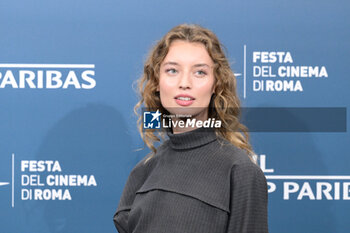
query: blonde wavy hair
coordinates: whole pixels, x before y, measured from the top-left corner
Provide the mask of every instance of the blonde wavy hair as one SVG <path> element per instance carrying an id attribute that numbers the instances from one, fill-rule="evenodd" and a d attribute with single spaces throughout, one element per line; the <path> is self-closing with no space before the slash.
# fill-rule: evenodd
<path id="1" fill-rule="evenodd" d="M 223 46 L 213 32 L 196 24 L 182 24 L 173 28 L 160 40 L 156 44 L 151 50 L 145 62 L 144 67 L 143 74 L 137 82 L 137 87 L 140 99 L 133 109 L 138 118 L 137 123 L 141 137 L 144 142 L 151 150 L 149 156 L 145 161 L 145 163 L 154 156 L 157 150 L 153 143 L 160 142 L 160 138 L 164 139 L 164 131 L 159 132 L 151 129 L 144 131 L 142 124 L 142 114 L 138 113 L 142 105 L 145 111 L 158 109 L 163 113 L 167 113 L 167 110 L 162 106 L 157 87 L 159 83 L 159 79 L 160 67 L 168 52 L 172 42 L 175 40 L 181 40 L 189 42 L 198 42 L 203 44 L 214 63 L 215 91 L 210 102 L 209 106 L 208 117 L 217 119 L 222 121 L 222 127 L 215 130 L 217 136 L 221 136 L 234 145 L 246 151 L 250 159 L 255 162 L 253 147 L 249 143 L 249 135 L 247 127 L 240 123 L 239 118 L 241 113 L 240 108 L 240 101 L 237 95 L 236 86 L 236 79 L 223 50 Z"/>

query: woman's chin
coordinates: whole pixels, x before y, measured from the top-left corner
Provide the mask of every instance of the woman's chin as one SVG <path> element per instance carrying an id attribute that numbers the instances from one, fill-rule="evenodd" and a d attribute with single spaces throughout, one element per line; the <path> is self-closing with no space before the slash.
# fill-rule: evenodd
<path id="1" fill-rule="evenodd" d="M 196 115 L 200 112 L 198 108 L 192 107 L 169 107 L 171 108 L 166 108 L 168 112 L 172 115 L 173 115 L 181 117 L 181 116 L 186 117 L 192 117 Z"/>

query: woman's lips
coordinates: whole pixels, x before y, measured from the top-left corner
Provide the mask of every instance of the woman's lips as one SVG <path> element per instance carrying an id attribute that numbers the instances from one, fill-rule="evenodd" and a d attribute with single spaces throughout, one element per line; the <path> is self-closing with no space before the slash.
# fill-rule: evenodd
<path id="1" fill-rule="evenodd" d="M 187 106 L 191 105 L 194 101 L 195 100 L 187 100 L 175 99 L 176 103 L 182 106 Z"/>
<path id="2" fill-rule="evenodd" d="M 192 96 L 186 95 L 179 95 L 175 97 L 175 100 L 178 105 L 184 106 L 188 106 L 190 105 L 194 102 L 194 98 Z"/>

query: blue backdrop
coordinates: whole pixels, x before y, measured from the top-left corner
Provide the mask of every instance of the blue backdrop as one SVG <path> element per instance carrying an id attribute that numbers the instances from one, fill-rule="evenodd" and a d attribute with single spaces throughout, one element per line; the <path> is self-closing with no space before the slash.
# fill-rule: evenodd
<path id="1" fill-rule="evenodd" d="M 317 0 L 303 1 L 268 0 L 228 1 L 157 1 L 75 0 L 71 1 L 13 0 L 1 0 L 0 6 L 0 232 L 12 233 L 87 232 L 116 232 L 112 219 L 128 175 L 137 162 L 147 154 L 148 150 L 133 151 L 143 145 L 136 128 L 136 119 L 133 115 L 133 106 L 138 101 L 131 84 L 141 75 L 146 54 L 155 42 L 174 26 L 181 23 L 198 23 L 214 31 L 226 48 L 228 57 L 237 76 L 238 92 L 244 107 L 283 107 L 281 117 L 299 125 L 308 124 L 290 107 L 321 108 L 340 107 L 343 111 L 318 116 L 329 126 L 340 124 L 340 130 L 304 132 L 251 132 L 251 142 L 269 181 L 269 232 L 341 233 L 350 232 L 348 221 L 350 210 L 350 158 L 347 147 L 350 141 L 348 128 L 350 97 L 350 80 L 347 76 L 350 50 L 349 2 Z M 294 69 L 292 73 L 286 73 L 287 69 Z"/>

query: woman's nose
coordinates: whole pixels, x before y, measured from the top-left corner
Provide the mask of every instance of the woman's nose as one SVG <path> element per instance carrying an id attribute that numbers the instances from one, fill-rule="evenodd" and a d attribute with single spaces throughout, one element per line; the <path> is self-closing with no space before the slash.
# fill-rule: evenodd
<path id="1" fill-rule="evenodd" d="M 190 73 L 183 73 L 183 75 L 181 75 L 179 83 L 179 88 L 182 89 L 191 89 L 192 87 L 191 77 Z"/>

